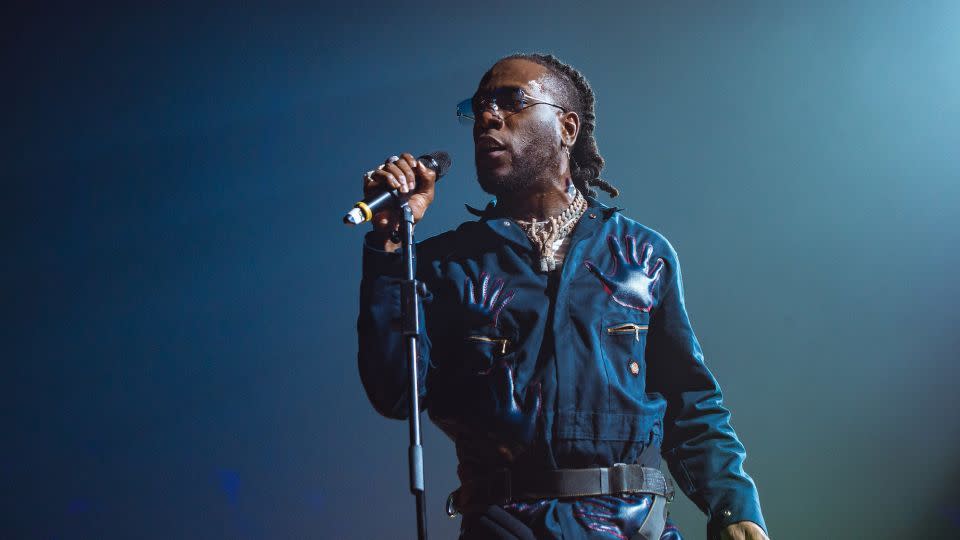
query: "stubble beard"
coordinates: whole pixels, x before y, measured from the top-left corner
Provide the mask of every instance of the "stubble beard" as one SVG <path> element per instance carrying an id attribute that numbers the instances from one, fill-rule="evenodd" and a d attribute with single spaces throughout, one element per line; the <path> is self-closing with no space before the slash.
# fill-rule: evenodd
<path id="1" fill-rule="evenodd" d="M 479 163 L 476 164 L 477 178 L 480 187 L 486 192 L 499 198 L 526 191 L 537 184 L 544 172 L 555 159 L 554 142 L 550 134 L 542 134 L 528 143 L 519 151 L 512 154 L 510 171 L 502 175 L 491 174 L 490 171 L 481 169 Z"/>

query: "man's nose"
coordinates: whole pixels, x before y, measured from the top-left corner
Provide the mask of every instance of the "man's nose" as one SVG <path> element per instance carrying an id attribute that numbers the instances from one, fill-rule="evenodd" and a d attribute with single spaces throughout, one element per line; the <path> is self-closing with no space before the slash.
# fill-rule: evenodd
<path id="1" fill-rule="evenodd" d="M 492 125 L 501 126 L 503 123 L 503 119 L 495 105 L 490 106 L 486 106 L 480 113 L 476 120 L 478 124 L 485 127 Z"/>

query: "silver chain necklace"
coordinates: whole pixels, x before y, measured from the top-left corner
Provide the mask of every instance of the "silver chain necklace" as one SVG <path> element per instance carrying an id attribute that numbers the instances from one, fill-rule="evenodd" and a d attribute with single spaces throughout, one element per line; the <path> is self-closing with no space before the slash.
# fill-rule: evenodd
<path id="1" fill-rule="evenodd" d="M 517 224 L 522 228 L 530 240 L 538 249 L 540 253 L 540 271 L 545 272 L 556 269 L 557 263 L 555 255 L 562 242 L 570 233 L 579 219 L 587 208 L 587 201 L 577 189 L 574 199 L 566 209 L 558 215 L 552 217 L 545 221 L 530 221 L 516 220 Z"/>

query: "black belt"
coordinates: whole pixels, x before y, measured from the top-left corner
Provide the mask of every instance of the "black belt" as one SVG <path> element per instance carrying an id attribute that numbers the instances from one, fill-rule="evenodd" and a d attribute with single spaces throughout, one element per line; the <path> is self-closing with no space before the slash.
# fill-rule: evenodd
<path id="1" fill-rule="evenodd" d="M 493 471 L 487 475 L 466 481 L 448 497 L 447 514 L 454 515 L 460 511 L 492 504 L 505 504 L 523 500 L 604 495 L 637 492 L 658 494 L 672 502 L 675 493 L 672 481 L 666 478 L 659 469 L 633 464 L 614 464 L 614 466 L 582 469 L 561 469 L 531 473 L 504 469 Z"/>

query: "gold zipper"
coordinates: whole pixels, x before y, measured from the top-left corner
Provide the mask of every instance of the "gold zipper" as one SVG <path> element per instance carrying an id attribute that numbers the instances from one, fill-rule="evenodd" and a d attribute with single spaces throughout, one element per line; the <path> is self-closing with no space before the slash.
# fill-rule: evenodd
<path id="1" fill-rule="evenodd" d="M 484 336 L 468 336 L 467 339 L 473 341 L 477 341 L 487 343 L 493 343 L 499 345 L 498 353 L 502 355 L 507 353 L 506 352 L 510 342 L 508 339 L 502 338 L 492 338 Z"/>
<path id="2" fill-rule="evenodd" d="M 645 331 L 648 329 L 648 325 L 640 325 L 633 323 L 625 323 L 607 328 L 608 335 L 623 334 L 634 334 L 636 341 L 639 341 L 639 337 L 640 331 Z"/>

